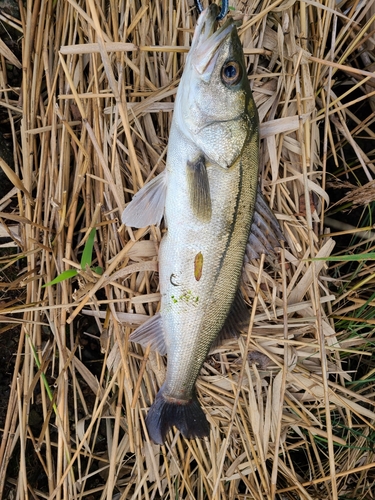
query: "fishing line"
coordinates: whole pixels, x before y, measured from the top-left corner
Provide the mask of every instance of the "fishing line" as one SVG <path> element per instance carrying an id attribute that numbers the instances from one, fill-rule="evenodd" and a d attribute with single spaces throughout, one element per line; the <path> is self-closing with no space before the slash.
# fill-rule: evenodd
<path id="1" fill-rule="evenodd" d="M 227 14 L 229 9 L 229 0 L 222 0 L 222 5 L 221 10 L 219 14 L 216 19 L 219 21 L 223 19 Z M 199 14 L 203 11 L 203 7 L 201 1 L 202 0 L 195 0 L 196 7 L 199 13 Z"/>

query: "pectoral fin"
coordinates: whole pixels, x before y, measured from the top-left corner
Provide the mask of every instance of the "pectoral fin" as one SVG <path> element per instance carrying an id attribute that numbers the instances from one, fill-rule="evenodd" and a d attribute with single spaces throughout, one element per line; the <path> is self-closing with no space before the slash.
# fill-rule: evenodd
<path id="1" fill-rule="evenodd" d="M 191 209 L 196 217 L 203 222 L 208 222 L 211 218 L 212 211 L 209 182 L 204 157 L 200 156 L 196 161 L 187 163 L 187 175 Z"/>
<path id="2" fill-rule="evenodd" d="M 136 329 L 129 337 L 130 341 L 137 343 L 146 348 L 150 344 L 151 350 L 159 352 L 161 355 L 165 355 L 167 352 L 165 341 L 165 337 L 162 323 L 162 319 L 160 313 L 157 313 Z"/>
<path id="3" fill-rule="evenodd" d="M 256 202 L 251 229 L 247 245 L 246 255 L 249 259 L 258 258 L 262 253 L 269 254 L 271 253 L 276 254 L 275 249 L 280 247 L 280 242 L 285 240 L 280 227 L 279 223 L 274 214 L 268 205 L 259 189 L 258 188 Z"/>
<path id="4" fill-rule="evenodd" d="M 141 188 L 134 196 L 132 200 L 127 206 L 123 212 L 122 217 L 122 222 L 128 226 L 139 228 L 145 227 L 151 225 L 159 225 L 164 214 L 167 183 L 167 176 L 166 171 L 164 171 Z"/>

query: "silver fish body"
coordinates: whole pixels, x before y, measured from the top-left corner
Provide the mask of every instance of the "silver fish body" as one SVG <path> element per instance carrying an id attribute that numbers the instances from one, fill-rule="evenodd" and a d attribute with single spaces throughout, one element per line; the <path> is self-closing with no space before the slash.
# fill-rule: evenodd
<path id="1" fill-rule="evenodd" d="M 139 227 L 159 222 L 163 213 L 168 229 L 161 242 L 159 254 L 159 267 L 161 302 L 160 312 L 135 331 L 130 338 L 168 355 L 166 379 L 149 411 L 146 422 L 150 438 L 157 443 L 164 442 L 168 429 L 174 424 L 186 438 L 202 437 L 208 434 L 209 426 L 195 395 L 195 383 L 210 348 L 222 329 L 233 305 L 238 287 L 256 201 L 258 180 L 258 116 L 249 85 L 242 48 L 234 22 L 230 20 L 214 32 L 217 6 L 213 4 L 200 15 L 177 95 L 168 148 L 166 171 L 140 191 L 124 211 L 123 220 L 126 224 Z"/>
<path id="2" fill-rule="evenodd" d="M 169 182 L 166 203 L 166 212 L 168 231 L 161 243 L 159 256 L 160 262 L 160 273 L 161 309 L 166 329 L 168 351 L 174 354 L 168 358 L 168 372 L 165 389 L 169 394 L 185 398 L 190 396 L 198 373 L 206 356 L 210 346 L 221 330 L 235 296 L 242 268 L 245 249 L 248 238 L 256 192 L 257 168 L 250 172 L 246 159 L 257 166 L 257 136 L 256 132 L 245 146 L 240 156 L 228 169 L 206 162 L 208 181 L 210 188 L 212 211 L 210 221 L 203 220 L 195 215 L 190 203 L 189 187 L 186 174 L 176 169 L 168 172 Z M 184 152 L 196 156 L 201 152 L 187 144 L 182 144 L 178 154 Z M 176 202 L 176 192 L 180 197 Z M 168 218 L 169 213 L 174 215 Z"/>

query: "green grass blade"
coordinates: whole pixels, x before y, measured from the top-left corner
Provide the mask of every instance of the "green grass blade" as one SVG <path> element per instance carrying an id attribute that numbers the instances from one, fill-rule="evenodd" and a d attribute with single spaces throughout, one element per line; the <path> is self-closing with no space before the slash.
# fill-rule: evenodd
<path id="1" fill-rule="evenodd" d="M 79 270 L 75 269 L 70 269 L 65 271 L 64 271 L 60 274 L 53 280 L 43 285 L 42 288 L 53 285 L 57 284 L 63 281 L 71 278 L 77 275 Z"/>
<path id="2" fill-rule="evenodd" d="M 370 260 L 375 260 L 375 252 L 371 252 L 369 253 L 365 253 L 349 255 L 337 256 L 325 257 L 306 259 L 309 261 L 322 261 L 343 262 L 357 261 Z"/>
<path id="3" fill-rule="evenodd" d="M 96 228 L 93 228 L 90 232 L 89 236 L 84 247 L 81 260 L 81 267 L 84 271 L 86 268 L 86 266 L 91 266 L 92 260 L 92 256 L 94 243 L 96 232 Z"/>

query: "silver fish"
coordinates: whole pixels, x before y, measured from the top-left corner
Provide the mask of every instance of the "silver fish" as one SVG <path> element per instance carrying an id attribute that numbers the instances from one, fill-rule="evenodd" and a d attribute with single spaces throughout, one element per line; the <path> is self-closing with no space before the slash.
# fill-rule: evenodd
<path id="1" fill-rule="evenodd" d="M 254 256 L 278 243 L 280 236 L 277 223 L 267 206 L 256 210 L 258 178 L 259 127 L 257 112 L 250 88 L 242 48 L 235 23 L 230 19 L 215 31 L 218 8 L 214 3 L 200 15 L 177 94 L 169 140 L 166 170 L 141 189 L 124 211 L 122 220 L 127 226 L 140 227 L 159 223 L 164 215 L 167 228 L 160 245 L 159 266 L 161 301 L 160 311 L 132 333 L 129 339 L 168 356 L 166 379 L 147 415 L 146 422 L 150 438 L 157 443 L 163 443 L 170 428 L 175 425 L 186 438 L 203 437 L 209 434 L 209 425 L 195 395 L 195 383 L 203 363 L 215 339 L 232 324 L 241 309 L 236 300 L 246 247 L 255 248 Z M 248 242 L 254 211 L 256 212 L 253 240 Z"/>

